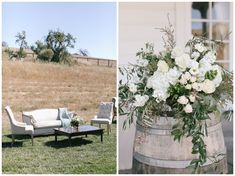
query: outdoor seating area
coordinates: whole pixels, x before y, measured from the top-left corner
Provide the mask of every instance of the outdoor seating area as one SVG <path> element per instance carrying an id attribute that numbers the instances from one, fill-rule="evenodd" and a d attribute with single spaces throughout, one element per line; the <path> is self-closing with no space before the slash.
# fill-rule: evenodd
<path id="1" fill-rule="evenodd" d="M 22 122 L 17 121 L 10 106 L 6 106 L 5 108 L 11 127 L 11 131 L 3 135 L 3 143 L 4 155 L 8 155 L 9 158 L 14 156 L 15 152 L 20 152 L 20 155 L 17 155 L 17 166 L 22 165 L 26 155 L 28 155 L 28 150 L 39 151 L 34 154 L 38 161 L 35 161 L 30 157 L 33 161 L 31 162 L 40 162 L 43 158 L 47 158 L 47 162 L 50 162 L 57 154 L 62 152 L 63 157 L 59 159 L 66 163 L 65 160 L 77 162 L 80 161 L 80 164 L 74 167 L 79 167 L 80 173 L 97 173 L 96 167 L 98 167 L 102 164 L 102 160 L 110 159 L 111 169 L 115 168 L 115 162 L 111 162 L 115 160 L 116 144 L 116 124 L 112 123 L 113 115 L 113 102 L 101 102 L 99 106 L 98 113 L 92 121 L 76 126 L 72 126 L 71 120 L 78 115 L 74 112 L 67 111 L 67 108 L 49 109 L 38 109 L 30 111 L 22 111 Z M 46 170 L 37 171 L 37 173 L 61 173 L 61 172 L 57 165 L 50 165 L 50 169 Z M 18 173 L 35 173 L 33 168 L 29 172 L 29 166 L 24 170 L 18 170 Z M 96 157 L 100 162 L 94 162 L 92 167 L 86 164 L 90 160 L 96 160 Z M 110 173 L 110 169 L 106 170 L 101 169 L 100 173 Z M 101 124 L 107 124 L 107 129 L 102 129 Z M 66 174 L 66 170 L 70 173 L 71 168 L 64 168 Z M 29 135 L 32 141 L 28 140 Z M 89 125 L 90 122 L 93 126 Z M 65 121 L 67 119 L 69 123 Z M 110 131 L 112 127 L 113 131 Z"/>
<path id="2" fill-rule="evenodd" d="M 76 112 L 71 112 L 67 111 L 67 108 L 49 109 L 40 109 L 29 111 L 22 111 L 22 118 L 23 122 L 16 121 L 16 120 L 10 106 L 6 106 L 5 109 L 9 118 L 11 126 L 11 130 L 12 146 L 14 143 L 16 135 L 30 135 L 32 140 L 32 146 L 33 144 L 33 136 L 51 135 L 55 135 L 56 140 L 57 142 L 57 135 L 62 135 L 69 136 L 69 142 L 72 136 L 76 136 L 84 134 L 86 135 L 91 134 L 101 135 L 101 141 L 103 141 L 103 129 L 101 128 L 101 124 L 107 124 L 107 134 L 111 133 L 111 128 L 113 120 L 113 112 L 114 106 L 113 102 L 101 102 L 99 106 L 99 111 L 97 115 L 90 121 L 91 126 L 78 124 L 75 128 L 71 122 L 73 118 L 77 116 Z M 95 127 L 91 127 L 95 124 L 99 124 L 99 128 Z"/>

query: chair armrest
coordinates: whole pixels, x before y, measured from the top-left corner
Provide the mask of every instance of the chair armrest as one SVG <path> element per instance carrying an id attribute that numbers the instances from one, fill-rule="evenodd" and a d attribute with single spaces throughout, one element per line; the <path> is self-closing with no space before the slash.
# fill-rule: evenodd
<path id="1" fill-rule="evenodd" d="M 97 119 L 98 118 L 96 114 L 93 119 Z"/>
<path id="2" fill-rule="evenodd" d="M 68 112 L 68 116 L 69 114 L 70 118 L 74 118 L 72 117 L 77 116 L 77 113 L 76 113 L 72 111 L 70 112 Z"/>
<path id="3" fill-rule="evenodd" d="M 28 115 L 22 114 L 22 118 L 23 122 L 27 124 L 28 125 L 34 125 L 32 124 L 36 121 L 35 120 L 32 115 Z"/>
<path id="4" fill-rule="evenodd" d="M 25 128 L 26 127 L 26 123 L 18 122 L 17 120 L 16 125 L 19 127 Z"/>

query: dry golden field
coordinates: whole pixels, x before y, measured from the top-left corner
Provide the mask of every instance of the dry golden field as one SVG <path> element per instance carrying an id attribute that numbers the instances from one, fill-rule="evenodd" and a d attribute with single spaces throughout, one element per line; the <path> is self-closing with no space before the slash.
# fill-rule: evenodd
<path id="1" fill-rule="evenodd" d="M 97 113 L 98 109 L 99 103 L 103 101 L 111 101 L 112 97 L 116 96 L 116 67 L 108 67 L 80 64 L 72 66 L 61 65 L 59 64 L 34 62 L 27 61 L 23 62 L 19 61 L 10 61 L 3 57 L 3 79 L 2 86 L 3 99 L 2 103 L 3 113 L 3 130 L 8 130 L 10 126 L 4 108 L 6 105 L 10 105 L 17 119 L 22 121 L 22 116 L 21 118 L 22 111 L 27 111 L 42 108 L 52 108 L 67 107 L 70 111 L 74 111 L 88 121 Z"/>

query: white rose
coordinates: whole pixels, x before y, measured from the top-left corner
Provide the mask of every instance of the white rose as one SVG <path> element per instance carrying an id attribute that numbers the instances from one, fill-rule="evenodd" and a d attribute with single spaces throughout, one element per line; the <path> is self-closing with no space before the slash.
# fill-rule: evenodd
<path id="1" fill-rule="evenodd" d="M 133 83 L 129 83 L 128 85 L 130 92 L 135 93 L 137 92 L 137 86 Z"/>
<path id="2" fill-rule="evenodd" d="M 194 95 L 190 95 L 189 98 L 190 101 L 193 102 L 195 101 L 196 97 Z"/>
<path id="3" fill-rule="evenodd" d="M 157 89 L 159 90 L 154 90 L 153 95 L 152 96 L 156 98 L 156 102 L 158 103 L 162 101 L 166 101 L 166 99 L 170 96 L 167 92 L 167 90 L 161 90 Z"/>
<path id="4" fill-rule="evenodd" d="M 162 60 L 160 60 L 157 65 L 158 66 L 158 70 L 165 73 L 168 72 L 169 68 L 168 64 L 164 61 Z"/>
<path id="5" fill-rule="evenodd" d="M 193 75 L 195 75 L 199 74 L 199 69 L 197 68 L 192 68 L 188 71 Z"/>
<path id="6" fill-rule="evenodd" d="M 183 70 L 184 70 L 189 67 L 190 63 L 190 59 L 191 60 L 189 55 L 188 54 L 184 54 L 180 56 L 175 58 L 175 62 L 177 66 L 178 66 Z"/>
<path id="7" fill-rule="evenodd" d="M 191 56 L 194 60 L 195 59 L 199 58 L 200 54 L 199 52 L 193 52 Z"/>
<path id="8" fill-rule="evenodd" d="M 137 65 L 144 67 L 146 67 L 148 65 L 148 61 L 144 59 L 139 58 L 138 60 L 137 58 Z"/>
<path id="9" fill-rule="evenodd" d="M 180 84 L 185 85 L 187 82 L 186 78 L 185 80 L 184 77 L 181 77 L 180 81 L 179 79 Z"/>
<path id="10" fill-rule="evenodd" d="M 189 90 L 192 88 L 191 84 L 188 84 L 184 87 Z"/>
<path id="11" fill-rule="evenodd" d="M 135 100 L 134 106 L 139 107 L 140 107 L 144 106 L 147 101 L 148 101 L 149 97 L 148 95 L 142 95 L 144 96 L 138 95 L 136 95 L 135 98 L 136 102 Z"/>
<path id="12" fill-rule="evenodd" d="M 182 48 L 175 47 L 172 51 L 171 53 L 171 57 L 174 58 L 178 57 L 184 54 L 184 52 Z"/>
<path id="13" fill-rule="evenodd" d="M 187 113 L 192 113 L 193 110 L 191 105 L 189 104 L 188 104 L 184 107 L 184 111 Z"/>
<path id="14" fill-rule="evenodd" d="M 184 79 L 189 80 L 191 79 L 191 74 L 189 72 L 185 72 L 182 76 Z"/>
<path id="15" fill-rule="evenodd" d="M 215 86 L 214 82 L 208 79 L 206 79 L 203 83 L 202 89 L 204 93 L 205 91 L 206 94 L 210 94 L 214 92 L 216 87 Z"/>
<path id="16" fill-rule="evenodd" d="M 197 91 L 202 91 L 202 87 L 203 87 L 202 83 L 193 82 L 195 83 L 192 84 L 192 88 L 196 90 Z"/>
<path id="17" fill-rule="evenodd" d="M 190 80 L 193 84 L 197 79 L 195 76 L 192 76 Z"/>
<path id="18" fill-rule="evenodd" d="M 188 45 L 186 48 L 185 46 L 184 52 L 189 54 L 191 50 L 191 49 Z"/>
<path id="19" fill-rule="evenodd" d="M 196 49 L 201 53 L 205 51 L 206 49 L 206 48 L 203 44 L 199 43 L 195 45 L 195 49 Z"/>
<path id="20" fill-rule="evenodd" d="M 180 96 L 177 101 L 178 103 L 183 104 L 187 104 L 188 103 L 188 99 L 184 96 Z"/>

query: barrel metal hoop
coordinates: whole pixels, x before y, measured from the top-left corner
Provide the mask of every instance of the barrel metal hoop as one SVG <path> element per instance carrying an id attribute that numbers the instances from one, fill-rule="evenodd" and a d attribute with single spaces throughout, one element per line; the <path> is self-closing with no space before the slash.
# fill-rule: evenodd
<path id="1" fill-rule="evenodd" d="M 134 158 L 135 159 L 141 163 L 143 163 L 147 165 L 160 167 L 167 168 L 184 168 L 188 167 L 191 161 L 192 160 L 166 160 L 158 159 L 146 156 L 141 154 L 137 152 L 134 152 L 133 156 Z M 219 161 L 225 158 L 226 154 L 226 151 L 223 151 L 224 155 L 217 155 L 219 156 L 215 159 L 218 161 Z M 206 163 L 202 166 L 206 166 L 214 163 L 214 161 L 212 160 L 207 159 Z"/>
<path id="2" fill-rule="evenodd" d="M 144 133 L 156 135 L 161 135 L 166 136 L 164 135 L 168 136 L 171 135 L 171 130 L 173 129 L 160 129 L 148 127 L 146 128 L 138 122 L 136 124 L 136 130 Z M 207 128 L 208 133 L 211 133 L 219 129 L 220 128 L 222 128 L 221 122 L 220 122 L 216 124 Z"/>

